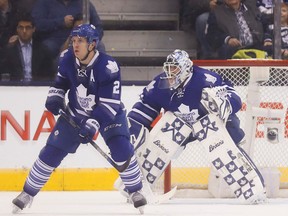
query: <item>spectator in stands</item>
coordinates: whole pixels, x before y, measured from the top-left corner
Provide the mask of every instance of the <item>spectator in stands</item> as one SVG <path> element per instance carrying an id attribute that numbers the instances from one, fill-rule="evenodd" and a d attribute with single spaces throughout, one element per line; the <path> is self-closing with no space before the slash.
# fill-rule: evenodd
<path id="1" fill-rule="evenodd" d="M 206 2 L 206 11 L 199 15 L 196 19 L 195 28 L 196 32 L 196 36 L 200 46 L 199 55 L 198 59 L 213 59 L 216 57 L 213 51 L 206 38 L 207 30 L 207 21 L 209 16 L 209 12 L 214 9 L 217 5 L 218 4 L 222 4 L 223 2 L 223 0 L 208 0 L 204 1 L 199 0 L 202 2 Z"/>
<path id="2" fill-rule="evenodd" d="M 61 48 L 69 36 L 75 22 L 83 19 L 82 12 L 83 5 L 83 0 L 37 0 L 37 1 L 32 11 L 32 15 L 34 19 L 36 27 L 36 32 L 40 40 L 44 44 L 50 49 L 55 59 L 59 54 Z M 89 2 L 90 23 L 94 25 L 98 29 L 101 40 L 103 36 L 103 32 L 102 23 L 99 17 L 93 4 Z M 101 51 L 105 52 L 105 48 L 104 44 L 100 41 L 99 45 L 97 49 Z"/>
<path id="3" fill-rule="evenodd" d="M 16 7 L 14 6 L 14 2 L 11 0 L 0 0 L 0 73 L 2 72 L 3 68 L 1 66 L 3 63 L 3 58 L 4 52 L 3 48 L 7 45 L 10 38 L 14 35 L 16 27 L 16 20 L 15 18 L 17 14 Z"/>
<path id="4" fill-rule="evenodd" d="M 257 0 L 256 4 L 259 9 L 261 13 L 261 17 L 264 29 L 264 32 L 267 31 L 271 30 L 273 27 L 274 18 L 273 14 L 273 10 L 274 4 L 273 0 Z"/>
<path id="5" fill-rule="evenodd" d="M 181 30 L 189 32 L 195 29 L 195 21 L 197 16 L 206 10 L 201 0 L 197 1 L 193 0 L 181 0 L 179 1 L 180 9 L 179 13 L 180 19 L 180 28 Z M 207 0 L 203 0 L 203 2 L 209 1 Z"/>
<path id="6" fill-rule="evenodd" d="M 221 4 L 223 0 L 182 0 L 180 6 L 181 12 L 180 10 L 181 29 L 185 31 L 190 31 L 195 29 L 197 39 L 198 43 L 198 59 L 216 59 L 215 53 L 209 44 L 206 38 L 207 28 L 207 22 L 210 10 L 212 10 L 217 4 Z"/>
<path id="7" fill-rule="evenodd" d="M 8 42 L 11 36 L 12 36 L 15 34 L 16 24 L 17 26 L 16 22 L 17 12 L 14 1 L 10 0 L 0 0 L 0 48 L 2 48 L 7 45 Z"/>
<path id="8" fill-rule="evenodd" d="M 18 11 L 19 11 L 24 14 L 30 13 L 30 15 L 34 6 L 37 1 L 38 0 L 16 0 L 15 3 L 16 6 Z"/>
<path id="9" fill-rule="evenodd" d="M 2 75 L 6 80 L 9 76 L 11 81 L 22 81 L 28 83 L 33 80 L 33 81 L 46 80 L 54 80 L 55 71 L 53 71 L 53 60 L 52 56 L 47 47 L 39 42 L 33 40 L 33 34 L 35 31 L 35 27 L 32 18 L 30 14 L 25 14 L 20 17 L 18 22 L 17 29 L 17 39 L 14 43 L 10 43 L 4 50 L 5 50 Z"/>
<path id="10" fill-rule="evenodd" d="M 230 59 L 234 53 L 240 49 L 263 49 L 263 26 L 261 20 L 260 12 L 256 5 L 255 1 L 248 0 L 248 1 L 242 0 L 224 0 L 224 4 L 217 6 L 214 10 L 210 12 L 208 20 L 208 29 L 207 38 L 210 44 L 213 48 L 217 49 L 220 59 Z"/>
<path id="11" fill-rule="evenodd" d="M 281 3 L 281 47 L 282 59 L 288 59 L 288 4 L 286 3 Z M 264 45 L 264 49 L 267 51 L 268 55 L 272 56 L 273 54 L 273 24 L 271 29 L 265 33 Z"/>

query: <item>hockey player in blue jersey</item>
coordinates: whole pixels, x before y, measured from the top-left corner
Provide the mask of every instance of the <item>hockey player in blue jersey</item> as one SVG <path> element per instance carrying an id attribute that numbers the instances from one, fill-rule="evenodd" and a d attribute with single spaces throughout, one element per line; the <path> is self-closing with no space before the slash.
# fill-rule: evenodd
<path id="1" fill-rule="evenodd" d="M 63 110 L 75 122 L 79 125 L 80 129 L 74 128 L 60 115 L 57 122 L 33 166 L 25 182 L 22 192 L 12 201 L 14 205 L 13 213 L 16 213 L 32 203 L 33 198 L 41 189 L 49 179 L 54 169 L 58 167 L 63 159 L 70 153 L 75 153 L 81 143 L 86 143 L 91 140 L 97 131 L 100 132 L 111 152 L 111 156 L 116 163 L 121 164 L 130 159 L 129 167 L 119 174 L 127 189 L 130 195 L 130 200 L 134 205 L 134 207 L 142 211 L 147 202 L 141 191 L 142 185 L 139 166 L 135 158 L 133 146 L 129 140 L 130 136 L 128 128 L 126 115 L 124 107 L 121 101 L 121 91 L 120 68 L 114 59 L 106 54 L 97 51 L 97 45 L 99 41 L 99 35 L 95 27 L 89 24 L 84 24 L 75 28 L 71 33 L 71 44 L 70 48 L 62 53 L 59 63 L 58 72 L 54 85 L 50 87 L 45 105 L 48 111 L 56 115 Z M 68 94 L 68 103 L 65 102 L 65 95 Z"/>
<path id="2" fill-rule="evenodd" d="M 240 127 L 240 122 L 236 114 L 241 108 L 242 104 L 241 99 L 228 80 L 223 80 L 221 76 L 218 74 L 203 68 L 193 65 L 186 51 L 180 50 L 176 50 L 168 56 L 166 62 L 164 62 L 163 68 L 164 72 L 155 77 L 144 89 L 140 97 L 139 101 L 135 103 L 132 109 L 128 114 L 128 117 L 142 124 L 150 130 L 151 128 L 151 124 L 160 113 L 162 109 L 165 111 L 171 111 L 184 120 L 189 124 L 193 124 L 197 120 L 207 114 L 207 110 L 202 105 L 200 101 L 203 89 L 216 87 L 219 90 L 225 93 L 227 97 L 223 106 L 222 112 L 219 116 L 226 122 L 226 127 L 234 142 L 237 144 L 241 141 L 244 136 L 244 132 Z M 131 128 L 131 133 L 133 133 L 134 128 Z"/>

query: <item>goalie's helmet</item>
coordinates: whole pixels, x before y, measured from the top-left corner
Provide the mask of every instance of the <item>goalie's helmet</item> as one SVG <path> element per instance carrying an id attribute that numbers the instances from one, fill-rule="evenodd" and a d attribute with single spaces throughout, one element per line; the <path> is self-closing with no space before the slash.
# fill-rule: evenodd
<path id="1" fill-rule="evenodd" d="M 163 78 L 169 81 L 169 87 L 175 89 L 177 88 L 188 78 L 192 71 L 191 72 L 192 65 L 193 67 L 193 62 L 191 61 L 187 52 L 183 50 L 176 49 L 175 51 L 167 56 L 166 62 L 164 62 L 163 67 L 164 72 L 165 72 L 167 77 Z"/>
<path id="2" fill-rule="evenodd" d="M 99 40 L 99 35 L 98 31 L 94 25 L 90 24 L 81 24 L 79 25 L 73 29 L 70 35 L 70 37 L 76 36 L 81 37 L 82 37 L 86 38 L 88 43 L 90 44 L 91 43 L 94 41 L 96 42 L 96 47 L 97 47 Z"/>

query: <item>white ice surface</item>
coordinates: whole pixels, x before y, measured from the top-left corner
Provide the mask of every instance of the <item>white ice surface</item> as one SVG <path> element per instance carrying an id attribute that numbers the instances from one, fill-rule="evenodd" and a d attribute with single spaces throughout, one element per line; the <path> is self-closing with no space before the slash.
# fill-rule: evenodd
<path id="1" fill-rule="evenodd" d="M 34 199 L 32 206 L 17 215 L 30 216 L 113 216 L 119 216 L 124 215 L 129 216 L 140 215 L 139 211 L 130 204 L 126 203 L 125 198 L 115 191 L 110 192 L 46 192 L 42 191 Z M 194 199 L 184 199 L 174 198 L 166 203 L 158 205 L 150 205 L 146 206 L 144 215 L 155 216 L 229 216 L 288 216 L 288 198 L 270 199 L 268 204 L 254 205 L 240 205 L 236 199 L 216 199 L 212 198 Z M 11 213 L 12 205 L 11 201 L 19 194 L 19 192 L 0 192 L 0 215 L 3 216 L 14 215 Z"/>

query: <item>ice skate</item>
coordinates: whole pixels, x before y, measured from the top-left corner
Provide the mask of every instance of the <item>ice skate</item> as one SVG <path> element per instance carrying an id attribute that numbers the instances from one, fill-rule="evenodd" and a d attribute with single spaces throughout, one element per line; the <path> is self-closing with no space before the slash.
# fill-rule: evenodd
<path id="1" fill-rule="evenodd" d="M 13 205 L 12 213 L 15 214 L 19 212 L 24 209 L 24 208 L 28 206 L 29 207 L 31 207 L 33 199 L 33 197 L 25 192 L 23 191 L 12 201 Z"/>
<path id="2" fill-rule="evenodd" d="M 133 203 L 134 207 L 138 209 L 139 209 L 140 213 L 143 214 L 144 214 L 144 207 L 147 203 L 147 200 L 146 199 L 140 191 L 137 191 L 131 194 L 130 195 L 130 202 Z"/>

